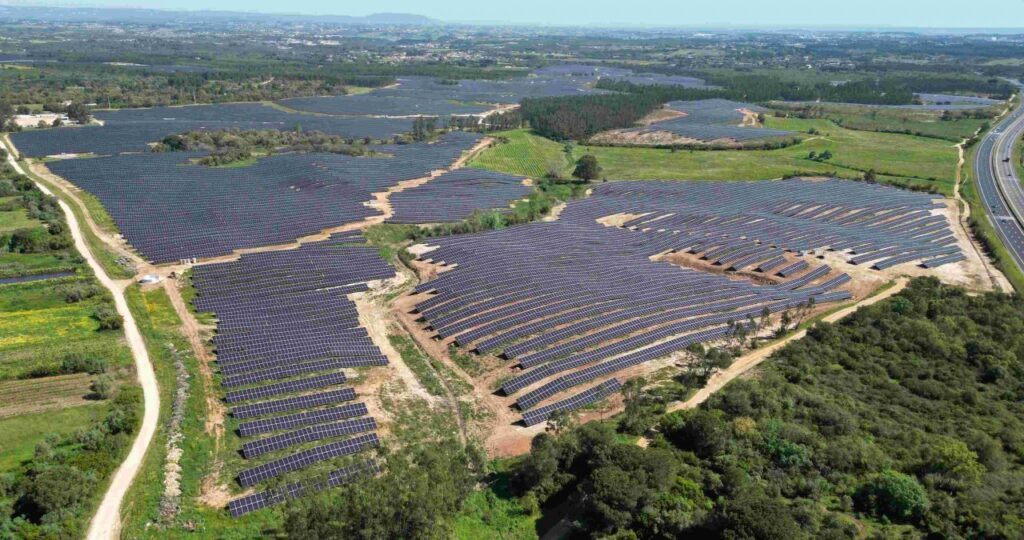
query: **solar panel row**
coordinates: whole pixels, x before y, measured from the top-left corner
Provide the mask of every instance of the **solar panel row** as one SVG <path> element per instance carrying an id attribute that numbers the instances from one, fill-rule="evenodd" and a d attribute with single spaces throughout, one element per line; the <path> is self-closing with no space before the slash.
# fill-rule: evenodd
<path id="1" fill-rule="evenodd" d="M 297 498 L 312 492 L 320 491 L 327 488 L 340 486 L 353 481 L 364 475 L 370 475 L 380 473 L 380 468 L 376 461 L 369 460 L 341 468 L 323 477 L 309 481 L 292 483 L 285 486 L 241 497 L 231 501 L 228 505 L 229 514 L 236 518 L 251 512 L 275 505 L 283 503 L 291 499 Z"/>

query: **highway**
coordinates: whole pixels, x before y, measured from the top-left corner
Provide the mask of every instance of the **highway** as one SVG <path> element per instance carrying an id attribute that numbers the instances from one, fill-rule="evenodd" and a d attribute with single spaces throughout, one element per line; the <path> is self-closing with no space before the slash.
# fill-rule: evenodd
<path id="1" fill-rule="evenodd" d="M 1024 269 L 1024 188 L 1016 173 L 1011 154 L 1014 142 L 1019 139 L 1024 131 L 1024 99 L 1017 107 L 984 136 L 979 145 L 974 165 L 975 172 L 981 197 L 986 207 L 990 221 L 995 228 L 1000 239 L 1010 252 L 1018 268 Z"/>

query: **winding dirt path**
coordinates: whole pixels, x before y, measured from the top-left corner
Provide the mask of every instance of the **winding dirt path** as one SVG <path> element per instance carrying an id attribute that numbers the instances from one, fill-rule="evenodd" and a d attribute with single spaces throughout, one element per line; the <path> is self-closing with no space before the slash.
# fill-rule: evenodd
<path id="1" fill-rule="evenodd" d="M 159 414 L 159 392 L 154 371 L 143 339 L 126 301 L 124 291 L 131 284 L 131 280 L 115 281 L 108 276 L 92 254 L 84 238 L 79 221 L 69 205 L 58 198 L 59 205 L 64 213 L 76 248 L 93 271 L 97 279 L 112 295 L 117 311 L 123 319 L 123 327 L 127 343 L 131 351 L 144 398 L 144 415 L 135 440 L 127 456 L 114 473 L 110 484 L 89 526 L 86 538 L 90 540 L 117 539 L 120 527 L 120 508 L 125 495 L 142 464 L 144 457 L 156 431 Z M 8 151 L 7 161 L 18 173 L 27 174 L 10 151 L 12 146 L 4 144 Z M 35 182 L 39 189 L 48 195 L 54 196 L 47 186 L 39 182 Z"/>

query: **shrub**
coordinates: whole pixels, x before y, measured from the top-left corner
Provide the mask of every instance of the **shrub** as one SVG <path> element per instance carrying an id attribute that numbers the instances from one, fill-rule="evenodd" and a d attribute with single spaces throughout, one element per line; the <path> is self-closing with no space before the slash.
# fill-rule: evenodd
<path id="1" fill-rule="evenodd" d="M 112 306 L 107 305 L 103 305 L 97 307 L 94 311 L 93 316 L 100 324 L 100 330 L 112 330 L 121 329 L 123 322 L 121 317 Z"/>
<path id="2" fill-rule="evenodd" d="M 64 298 L 67 303 L 76 303 L 95 296 L 101 293 L 102 289 L 97 285 L 93 283 L 83 282 L 75 282 L 58 285 L 55 291 Z"/>
<path id="3" fill-rule="evenodd" d="M 923 487 L 914 477 L 892 470 L 887 470 L 871 477 L 856 493 L 856 501 L 860 509 L 878 516 L 884 516 L 897 521 L 907 521 L 921 516 L 928 505 L 927 495 Z"/>
<path id="4" fill-rule="evenodd" d="M 112 434 L 123 433 L 133 433 L 139 420 L 139 410 L 142 399 L 141 387 L 136 386 L 123 386 L 112 401 L 112 407 L 105 420 L 106 427 Z"/>
<path id="5" fill-rule="evenodd" d="M 90 389 L 98 399 L 108 399 L 113 393 L 116 388 L 116 383 L 112 376 L 108 374 L 101 374 L 91 384 Z"/>
<path id="6" fill-rule="evenodd" d="M 61 372 L 66 374 L 79 373 L 87 373 L 95 375 L 105 373 L 108 367 L 106 359 L 97 357 L 88 357 L 81 353 L 69 353 L 63 360 L 61 366 Z"/>

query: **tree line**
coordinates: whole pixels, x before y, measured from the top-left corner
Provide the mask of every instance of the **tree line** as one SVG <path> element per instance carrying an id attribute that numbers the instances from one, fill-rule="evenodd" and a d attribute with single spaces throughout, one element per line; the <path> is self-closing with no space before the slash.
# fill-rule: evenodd
<path id="1" fill-rule="evenodd" d="M 810 101 L 886 105 L 902 105 L 915 103 L 914 92 L 974 92 L 1003 97 L 1013 92 L 1006 82 L 987 79 L 971 79 L 953 76 L 937 76 L 916 78 L 892 76 L 834 84 L 829 82 L 805 83 L 784 80 L 772 75 L 742 74 L 714 75 L 708 80 L 719 88 L 694 88 L 660 85 L 640 85 L 626 81 L 602 79 L 596 83 L 596 88 L 616 92 L 612 94 L 534 98 L 522 99 L 520 110 L 523 120 L 540 135 L 557 140 L 584 139 L 603 130 L 632 127 L 643 117 L 670 101 L 683 101 L 716 98 L 750 102 L 785 101 Z"/>

